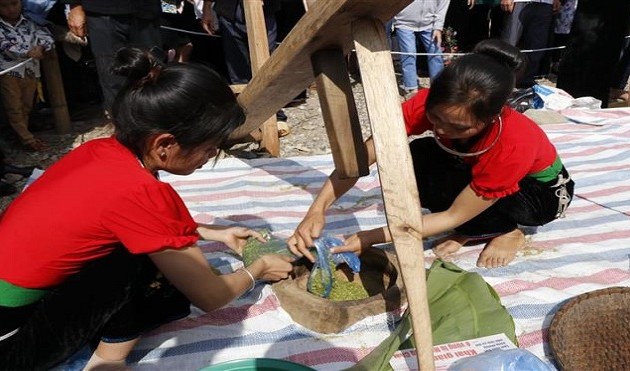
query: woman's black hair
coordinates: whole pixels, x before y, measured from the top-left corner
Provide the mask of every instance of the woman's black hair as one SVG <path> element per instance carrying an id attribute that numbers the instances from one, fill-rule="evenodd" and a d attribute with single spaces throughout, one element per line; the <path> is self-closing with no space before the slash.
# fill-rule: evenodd
<path id="1" fill-rule="evenodd" d="M 426 103 L 426 110 L 430 111 L 439 107 L 459 106 L 467 107 L 470 114 L 477 119 L 486 122 L 492 121 L 501 111 L 514 88 L 516 79 L 525 69 L 526 63 L 524 56 L 519 49 L 498 39 L 487 39 L 477 44 L 474 48 L 472 54 L 461 56 L 446 66 L 431 84 Z"/>
<path id="2" fill-rule="evenodd" d="M 178 64 L 163 66 L 156 62 L 148 52 L 133 48 L 122 48 L 117 53 L 112 69 L 114 73 L 127 77 L 126 85 L 119 91 L 112 108 L 112 114 L 116 131 L 115 136 L 124 145 L 130 149 L 139 157 L 143 155 L 146 138 L 155 133 L 171 133 L 183 151 L 192 150 L 205 143 L 211 143 L 220 147 L 226 142 L 230 134 L 245 121 L 245 112 L 236 100 L 233 92 L 223 78 L 209 67 L 198 64 Z"/>

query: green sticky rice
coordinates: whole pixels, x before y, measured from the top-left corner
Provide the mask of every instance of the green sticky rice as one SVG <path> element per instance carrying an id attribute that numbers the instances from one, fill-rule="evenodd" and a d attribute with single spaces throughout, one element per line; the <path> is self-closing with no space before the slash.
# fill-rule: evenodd
<path id="1" fill-rule="evenodd" d="M 287 243 L 280 239 L 273 237 L 267 229 L 259 231 L 267 241 L 264 243 L 252 237 L 248 239 L 246 244 L 243 249 L 242 256 L 245 266 L 249 265 L 262 256 L 268 254 L 280 254 L 293 257 L 293 254 L 288 250 Z"/>
<path id="2" fill-rule="evenodd" d="M 328 299 L 332 301 L 337 301 L 360 300 L 370 297 L 368 293 L 360 282 L 351 282 L 346 280 L 342 271 L 336 269 L 334 262 L 331 261 L 332 281 L 333 279 L 332 286 Z M 325 283 L 323 277 L 324 273 L 321 269 L 317 269 L 311 279 L 310 288 L 309 292 L 320 297 L 323 297 L 325 290 Z"/>

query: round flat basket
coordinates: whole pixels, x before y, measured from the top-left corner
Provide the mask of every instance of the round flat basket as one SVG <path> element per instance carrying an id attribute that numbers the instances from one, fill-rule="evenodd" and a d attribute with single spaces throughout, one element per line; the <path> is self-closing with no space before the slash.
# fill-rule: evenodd
<path id="1" fill-rule="evenodd" d="M 575 297 L 565 303 L 555 315 L 550 325 L 549 332 L 549 343 L 552 353 L 559 368 L 563 370 L 630 370 L 630 287 L 613 287 L 586 293 Z"/>

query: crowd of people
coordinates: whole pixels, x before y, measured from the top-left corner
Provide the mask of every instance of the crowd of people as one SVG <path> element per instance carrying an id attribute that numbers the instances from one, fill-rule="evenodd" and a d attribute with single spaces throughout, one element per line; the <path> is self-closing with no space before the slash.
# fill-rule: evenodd
<path id="1" fill-rule="evenodd" d="M 88 141 L 55 163 L 0 215 L 0 363 L 4 369 L 48 369 L 62 362 L 88 344 L 94 351 L 85 369 L 122 366 L 143 332 L 188 315 L 191 304 L 209 312 L 225 304 L 252 288 L 257 280 L 273 281 L 287 278 L 292 269 L 292 258 L 271 253 L 229 274 L 215 275 L 196 243 L 201 239 L 219 241 L 239 254 L 248 237 L 263 240 L 260 234 L 245 227 L 196 224 L 176 190 L 158 179 L 160 170 L 180 175 L 190 174 L 216 156 L 246 117 L 228 84 L 248 82 L 251 76 L 241 0 L 197 3 L 202 27 L 208 34 L 221 33 L 227 75 L 222 75 L 190 57 L 195 45 L 184 37 L 168 47 L 162 43 L 163 4 L 157 0 L 69 0 L 67 22 L 72 34 L 89 38 L 103 94 L 103 110 L 116 128 L 113 137 Z M 559 9 L 560 2 L 504 0 L 499 4 L 485 3 L 482 13 L 489 33 L 492 6 L 499 6 L 505 15 L 500 39 L 479 33 L 481 40 L 469 41 L 470 53 L 430 68 L 430 89 L 419 89 L 415 60 L 403 62 L 403 87 L 414 94 L 402 104 L 407 135 L 432 134 L 409 143 L 422 205 L 432 212 L 423 217 L 424 237 L 447 233 L 433 248 L 438 257 L 447 258 L 470 240 L 487 241 L 476 265 L 493 269 L 510 263 L 525 242 L 521 226 L 541 226 L 563 216 L 573 197 L 573 182 L 553 144 L 533 121 L 506 105 L 514 89 L 532 83 L 543 57 L 519 51 L 518 44 L 542 49 L 550 40 L 542 36 L 543 23 L 550 34 L 554 11 Z M 598 38 L 605 44 L 614 39 L 619 48 L 607 51 L 616 66 L 629 20 L 618 21 L 620 11 L 630 7 L 626 1 L 610 1 L 610 7 L 579 0 L 565 55 L 591 51 L 600 41 L 585 45 L 581 40 L 605 29 L 611 32 Z M 413 48 L 418 34 L 425 46 L 440 51 L 441 29 L 460 0 L 416 0 L 391 21 L 400 46 Z M 343 179 L 334 171 L 287 243 L 293 254 L 314 260 L 309 248 L 325 227 L 325 212 L 357 179 Z M 20 14 L 21 0 L 0 0 L 0 25 L 31 36 L 25 47 L 11 53 L 2 45 L 3 60 L 34 63 L 51 45 L 46 37 L 33 34 L 38 28 Z M 388 229 L 384 227 L 351 235 L 332 252 L 351 251 L 359 255 L 367 246 L 392 240 Z M 286 1 L 264 0 L 264 10 L 271 50 L 278 39 L 278 15 Z M 572 64 L 583 62 L 561 58 L 559 69 L 588 78 Z M 371 137 L 364 144 L 371 164 L 377 159 Z M 30 170 L 3 163 L 2 172 L 26 173 Z M 596 13 L 605 21 L 595 31 L 588 21 Z M 178 14 L 181 1 L 164 5 Z M 586 68 L 602 68 L 601 62 L 588 61 Z M 14 79 L 36 78 L 33 70 Z M 470 11 L 479 5 L 467 0 L 464 7 Z M 188 63 L 165 63 L 172 45 L 170 58 Z M 24 128 L 24 98 L 20 127 Z M 610 79 L 602 83 L 610 91 Z"/>
<path id="2" fill-rule="evenodd" d="M 527 60 L 527 66 L 515 85 L 520 89 L 532 87 L 536 82 L 535 78 L 553 72 L 558 76 L 558 86 L 575 97 L 589 95 L 599 99 L 605 108 L 609 100 L 628 100 L 626 86 L 630 72 L 630 57 L 628 51 L 630 30 L 628 17 L 620 16 L 627 13 L 626 2 L 614 0 L 601 7 L 592 6 L 592 0 L 439 0 L 415 0 L 391 19 L 386 26 L 399 66 L 402 94 L 407 98 L 419 91 L 419 75 L 426 74 L 432 82 L 450 60 L 471 51 L 478 42 L 490 38 L 498 38 L 522 49 Z M 210 63 L 232 84 L 246 84 L 252 77 L 244 12 L 241 0 L 149 0 L 140 2 L 80 0 L 44 0 L 48 5 L 29 11 L 26 18 L 21 16 L 21 2 L 28 6 L 30 0 L 3 0 L 1 29 L 6 41 L 0 47 L 0 70 L 12 69 L 0 77 L 3 107 L 10 127 L 8 134 L 17 138 L 25 150 L 45 151 L 48 145 L 29 131 L 29 116 L 32 109 L 39 72 L 39 60 L 55 45 L 45 19 L 47 14 L 60 14 L 56 9 L 65 9 L 65 18 L 49 17 L 50 22 L 67 24 L 71 33 L 80 38 L 89 37 L 89 53 L 95 64 L 104 117 L 110 119 L 111 103 L 125 80 L 112 74 L 109 68 L 116 50 L 124 46 L 150 50 L 160 59 L 184 63 L 191 60 Z M 303 0 L 266 0 L 263 7 L 269 50 L 273 51 L 307 10 L 307 3 Z M 208 58 L 207 44 L 197 45 L 201 33 L 216 37 L 212 45 L 214 57 Z M 287 121 L 283 111 L 277 113 L 278 120 Z M 295 99 L 298 104 L 304 101 L 305 93 Z M 456 56 L 442 54 L 446 48 Z M 448 42 L 444 36 L 445 30 L 449 31 Z"/>

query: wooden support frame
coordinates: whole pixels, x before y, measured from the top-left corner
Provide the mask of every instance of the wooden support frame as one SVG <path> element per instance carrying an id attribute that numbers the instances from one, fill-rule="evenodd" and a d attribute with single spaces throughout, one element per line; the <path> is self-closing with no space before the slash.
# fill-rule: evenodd
<path id="1" fill-rule="evenodd" d="M 262 0 L 244 0 L 243 5 L 248 36 L 248 41 L 252 76 L 255 76 L 260 68 L 269 58 L 270 54 Z M 262 123 L 262 138 L 260 144 L 260 148 L 265 151 L 274 156 L 279 156 L 280 152 L 279 145 L 278 128 L 275 113 Z"/>
<path id="2" fill-rule="evenodd" d="M 335 167 L 341 177 L 346 178 L 364 176 L 370 173 L 366 149 L 363 143 L 360 123 L 345 62 L 345 57 L 340 47 L 316 51 L 312 56 L 313 69 L 316 79 L 316 85 L 325 124 L 333 156 Z"/>
<path id="3" fill-rule="evenodd" d="M 54 118 L 56 130 L 57 134 L 65 134 L 70 133 L 72 129 L 71 120 L 68 109 L 66 99 L 65 92 L 56 50 L 54 49 L 47 52 L 41 63 L 42 70 L 48 95 L 49 102 Z"/>
<path id="4" fill-rule="evenodd" d="M 434 365 L 432 350 L 432 332 L 427 298 L 422 236 L 422 217 L 419 196 L 415 179 L 414 170 L 406 135 L 403 116 L 392 61 L 383 23 L 373 19 L 362 19 L 354 22 L 352 28 L 355 44 L 376 151 L 377 162 L 388 225 L 395 247 L 408 299 L 414 338 L 417 347 L 418 363 L 422 370 L 434 370 Z"/>
<path id="5" fill-rule="evenodd" d="M 351 115 L 352 105 L 340 97 L 347 94 L 347 88 L 333 85 L 332 80 L 341 81 L 339 77 L 329 77 L 339 72 L 322 57 L 326 50 L 340 50 L 342 55 L 349 53 L 352 47 L 356 48 L 371 124 L 388 225 L 398 257 L 410 308 L 419 365 L 422 370 L 434 370 L 432 350 L 432 333 L 428 307 L 422 238 L 422 218 L 419 197 L 416 184 L 389 47 L 385 37 L 384 23 L 409 4 L 411 0 L 319 0 L 309 5 L 309 10 L 260 69 L 238 97 L 239 103 L 249 112 L 245 124 L 234 134 L 233 140 L 246 136 L 313 82 L 313 66 L 318 71 L 325 71 L 331 83 L 325 82 L 320 94 L 330 95 L 335 91 L 341 95 L 331 100 L 325 97 L 321 101 L 333 127 L 328 134 L 334 141 L 344 129 L 336 124 L 352 122 L 352 118 L 338 119 L 344 109 Z M 339 149 L 333 154 L 336 166 L 339 162 L 349 170 L 355 165 L 360 168 L 360 156 L 346 163 Z M 340 108 L 333 106 L 341 102 Z"/>

